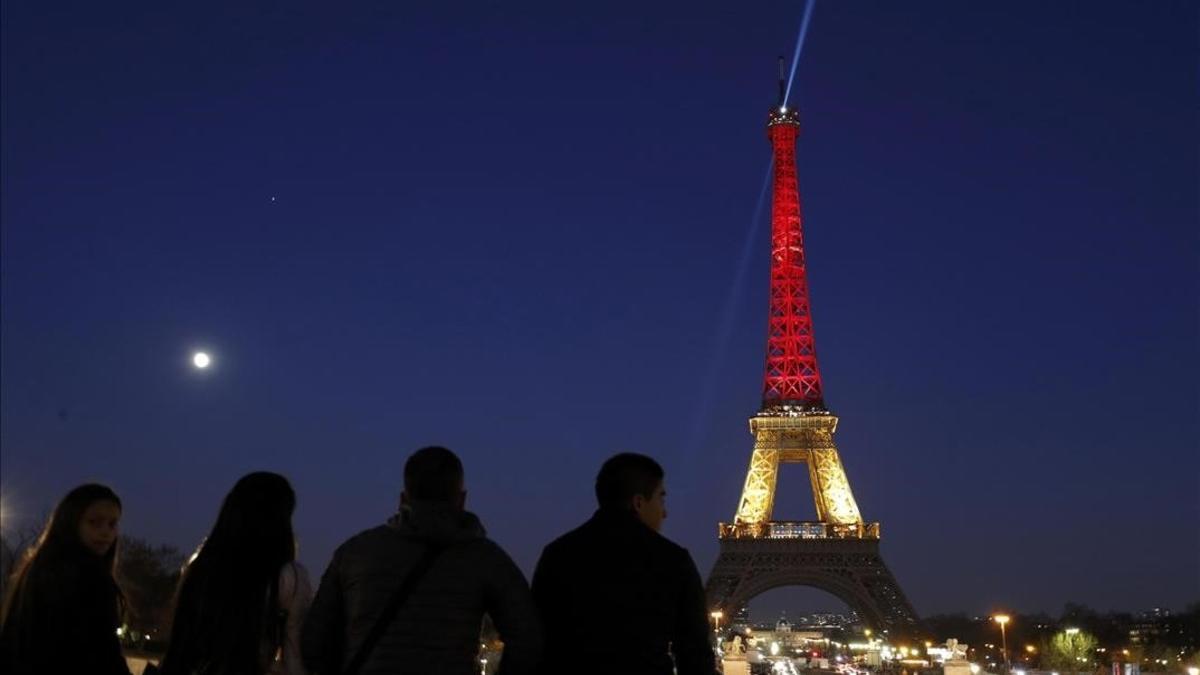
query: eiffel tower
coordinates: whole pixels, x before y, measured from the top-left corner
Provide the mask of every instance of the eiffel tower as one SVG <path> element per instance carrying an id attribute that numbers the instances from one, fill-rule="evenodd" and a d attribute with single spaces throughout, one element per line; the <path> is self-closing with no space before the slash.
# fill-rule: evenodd
<path id="1" fill-rule="evenodd" d="M 784 106 L 782 78 L 779 105 L 768 114 L 767 132 L 774 151 L 769 324 L 762 408 L 749 422 L 755 442 L 743 491 L 733 522 L 719 524 L 720 553 L 706 583 L 709 608 L 730 616 L 759 594 L 777 587 L 798 585 L 819 588 L 843 600 L 871 629 L 895 637 L 915 635 L 919 629 L 916 614 L 880 555 L 880 523 L 863 522 L 833 439 L 838 420 L 824 404 L 809 302 L 794 144 L 800 130 L 799 113 Z M 786 462 L 807 464 L 816 509 L 817 521 L 777 521 L 772 518 L 779 464 Z"/>

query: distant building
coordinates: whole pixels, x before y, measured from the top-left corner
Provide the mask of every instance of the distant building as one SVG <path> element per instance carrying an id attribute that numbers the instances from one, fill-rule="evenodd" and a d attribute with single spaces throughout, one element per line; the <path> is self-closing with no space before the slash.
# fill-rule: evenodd
<path id="1" fill-rule="evenodd" d="M 751 625 L 749 609 L 748 605 L 743 605 L 733 612 L 731 619 L 731 625 L 736 628 L 745 628 Z"/>
<path id="2" fill-rule="evenodd" d="M 1162 637 L 1166 636 L 1170 631 L 1171 613 L 1168 609 L 1155 608 L 1141 612 L 1137 614 L 1128 632 L 1131 644 L 1147 644 L 1161 641 Z"/>

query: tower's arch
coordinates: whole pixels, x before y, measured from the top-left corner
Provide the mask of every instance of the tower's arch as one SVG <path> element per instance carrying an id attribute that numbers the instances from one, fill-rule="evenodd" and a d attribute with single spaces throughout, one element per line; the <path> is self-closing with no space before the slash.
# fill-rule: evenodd
<path id="1" fill-rule="evenodd" d="M 755 597 L 772 589 L 787 586 L 809 586 L 832 594 L 856 612 L 863 623 L 877 632 L 890 631 L 893 636 L 914 635 L 920 631 L 915 614 L 879 553 L 878 538 L 836 537 L 812 538 L 726 537 L 721 539 L 721 552 L 707 580 L 707 600 L 711 611 L 734 612 Z"/>
<path id="2" fill-rule="evenodd" d="M 796 585 L 788 584 L 766 590 L 750 599 L 748 604 L 744 606 L 749 619 L 756 625 L 785 619 L 792 623 L 793 631 L 818 615 L 847 617 L 852 614 L 852 608 L 841 599 L 827 591 L 810 585 Z"/>
<path id="3" fill-rule="evenodd" d="M 874 607 L 871 600 L 853 580 L 830 570 L 814 570 L 780 569 L 757 576 L 738 589 L 737 594 L 729 596 L 724 602 L 729 608 L 734 609 L 750 604 L 754 600 L 774 590 L 789 587 L 806 587 L 825 592 L 843 603 L 857 614 L 861 621 L 870 626 L 879 626 L 884 625 L 882 614 Z"/>

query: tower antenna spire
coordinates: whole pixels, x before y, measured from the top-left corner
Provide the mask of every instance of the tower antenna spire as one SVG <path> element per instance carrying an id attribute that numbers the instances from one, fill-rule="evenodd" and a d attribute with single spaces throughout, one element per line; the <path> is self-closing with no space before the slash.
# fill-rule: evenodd
<path id="1" fill-rule="evenodd" d="M 786 89 L 785 70 L 784 58 L 782 55 L 778 57 L 778 107 L 782 108 L 785 104 Z"/>

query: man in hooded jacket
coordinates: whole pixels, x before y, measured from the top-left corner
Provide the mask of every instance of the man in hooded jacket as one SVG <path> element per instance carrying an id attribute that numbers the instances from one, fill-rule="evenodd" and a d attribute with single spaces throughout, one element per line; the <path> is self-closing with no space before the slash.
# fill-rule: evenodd
<path id="1" fill-rule="evenodd" d="M 480 631 L 484 614 L 489 614 L 504 646 L 499 673 L 514 675 L 532 672 L 541 653 L 541 633 L 527 582 L 509 556 L 486 536 L 479 518 L 464 509 L 463 469 L 460 459 L 446 448 L 430 447 L 417 451 L 406 461 L 400 511 L 385 524 L 355 535 L 336 550 L 311 606 L 302 632 L 301 651 L 306 668 L 320 675 L 338 675 L 353 660 L 394 594 L 432 546 L 439 551 L 366 658 L 359 673 L 365 675 L 418 672 L 433 675 L 473 675 L 479 671 Z"/>

